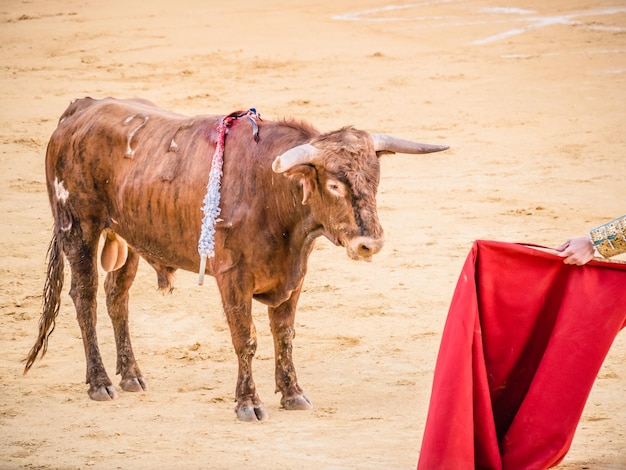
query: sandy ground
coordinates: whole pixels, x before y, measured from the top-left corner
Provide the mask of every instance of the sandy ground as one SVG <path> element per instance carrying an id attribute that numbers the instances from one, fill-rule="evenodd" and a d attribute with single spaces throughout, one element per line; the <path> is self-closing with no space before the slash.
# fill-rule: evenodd
<path id="1" fill-rule="evenodd" d="M 618 0 L 436 1 L 403 4 L 380 0 L 154 1 L 3 0 L 0 4 L 0 249 L 0 468 L 269 469 L 410 469 L 416 466 L 426 416 L 436 354 L 453 289 L 472 241 L 480 238 L 554 246 L 624 212 L 623 190 L 626 138 L 626 6 Z M 87 399 L 82 343 L 71 300 L 66 294 L 47 356 L 24 377 L 21 362 L 36 338 L 51 221 L 43 172 L 45 146 L 61 113 L 75 97 L 143 97 L 184 114 L 221 114 L 254 106 L 266 118 L 303 117 L 325 132 L 346 125 L 432 143 L 450 144 L 449 152 L 427 156 L 390 155 L 384 158 L 378 208 L 388 244 L 371 264 L 351 262 L 342 250 L 321 239 L 312 255 L 299 310 L 294 354 L 300 382 L 316 408 L 309 412 L 281 411 L 273 383 L 273 348 L 265 311 L 258 303 L 254 309 L 260 344 L 254 373 L 259 391 L 270 412 L 270 421 L 258 424 L 238 423 L 232 410 L 237 364 L 214 282 L 197 287 L 195 274 L 179 272 L 173 295 L 158 294 L 154 272 L 144 262 L 131 293 L 131 328 L 138 359 L 151 388 L 144 394 L 123 393 L 112 403 L 96 403 Z M 626 469 L 626 337 L 622 332 L 605 361 L 562 469 Z M 114 344 L 106 311 L 100 308 L 99 340 L 110 375 L 115 371 Z"/>

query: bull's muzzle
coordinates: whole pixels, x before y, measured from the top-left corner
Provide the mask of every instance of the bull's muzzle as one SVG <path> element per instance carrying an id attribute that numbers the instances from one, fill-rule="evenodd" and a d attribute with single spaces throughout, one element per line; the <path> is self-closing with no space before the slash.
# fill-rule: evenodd
<path id="1" fill-rule="evenodd" d="M 384 244 L 384 237 L 377 238 L 365 237 L 362 236 L 351 239 L 347 244 L 347 248 L 348 254 L 352 259 L 359 260 L 371 261 L 371 257 L 379 252 L 382 248 Z"/>

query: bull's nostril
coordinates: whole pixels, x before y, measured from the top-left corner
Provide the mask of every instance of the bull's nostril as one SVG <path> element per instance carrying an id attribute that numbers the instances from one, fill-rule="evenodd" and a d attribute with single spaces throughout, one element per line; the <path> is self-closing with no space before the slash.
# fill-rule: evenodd
<path id="1" fill-rule="evenodd" d="M 358 237 L 348 242 L 348 251 L 351 257 L 355 259 L 361 258 L 369 260 L 374 255 L 380 251 L 383 245 L 384 241 L 382 238 Z"/>

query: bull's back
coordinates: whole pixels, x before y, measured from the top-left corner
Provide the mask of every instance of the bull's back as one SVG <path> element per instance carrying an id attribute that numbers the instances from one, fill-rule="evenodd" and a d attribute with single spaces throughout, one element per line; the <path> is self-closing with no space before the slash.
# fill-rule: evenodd
<path id="1" fill-rule="evenodd" d="M 75 220 L 90 221 L 92 230 L 96 233 L 110 227 L 150 262 L 196 271 L 198 264 L 197 245 L 202 222 L 202 207 L 216 143 L 219 116 L 201 116 L 189 117 L 165 111 L 144 100 L 86 99 L 73 102 L 61 117 L 48 146 L 46 167 L 49 192 L 54 213 L 56 195 L 60 187 L 68 196 Z M 260 141 L 255 143 L 251 125 L 246 118 L 233 123 L 226 138 L 220 220 L 216 229 L 222 236 L 222 244 L 227 229 L 229 243 L 237 249 L 248 247 L 250 259 L 256 255 L 251 247 L 267 245 L 253 240 L 265 237 L 268 232 L 285 233 L 280 227 L 273 227 L 288 218 L 296 205 L 296 183 L 282 175 L 275 174 L 270 167 L 273 158 L 292 147 L 308 141 L 315 130 L 303 123 L 258 121 Z"/>
<path id="2" fill-rule="evenodd" d="M 210 163 L 214 148 L 214 137 L 211 132 L 219 121 L 217 116 L 189 117 L 165 111 L 144 100 L 118 100 L 110 98 L 99 100 L 85 98 L 73 102 L 62 115 L 49 143 L 46 158 L 47 184 L 54 212 L 60 187 L 67 195 L 76 218 L 87 218 L 102 226 L 95 229 L 111 227 L 147 257 L 163 263 L 170 256 L 167 252 L 167 245 L 189 246 L 187 258 L 197 259 L 196 245 L 201 221 L 199 208 L 210 170 Z"/>

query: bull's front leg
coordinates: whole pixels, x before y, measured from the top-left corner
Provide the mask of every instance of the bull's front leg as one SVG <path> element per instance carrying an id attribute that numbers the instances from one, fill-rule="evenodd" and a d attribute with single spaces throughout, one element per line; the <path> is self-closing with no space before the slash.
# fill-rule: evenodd
<path id="1" fill-rule="evenodd" d="M 274 341 L 275 357 L 275 367 L 276 391 L 282 393 L 281 404 L 286 410 L 307 410 L 312 408 L 312 404 L 304 394 L 298 383 L 292 356 L 292 343 L 295 336 L 295 330 L 294 326 L 296 307 L 299 296 L 299 290 L 293 293 L 289 300 L 277 307 L 269 307 L 268 311 L 271 329 Z"/>
<path id="2" fill-rule="evenodd" d="M 236 405 L 235 412 L 240 421 L 261 421 L 269 419 L 269 415 L 257 393 L 252 371 L 252 361 L 256 352 L 257 344 L 256 330 L 252 318 L 252 294 L 247 295 L 240 287 L 246 284 L 239 279 L 233 282 L 225 282 L 225 278 L 220 278 L 218 284 L 222 298 L 225 314 L 228 322 L 233 344 L 238 360 L 238 375 L 236 389 Z"/>

